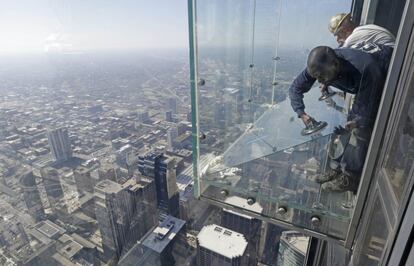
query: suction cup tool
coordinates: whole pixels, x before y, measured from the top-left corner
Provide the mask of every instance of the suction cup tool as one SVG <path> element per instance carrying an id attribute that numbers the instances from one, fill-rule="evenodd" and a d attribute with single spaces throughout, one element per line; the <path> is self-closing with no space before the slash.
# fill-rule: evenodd
<path id="1" fill-rule="evenodd" d="M 319 101 L 323 101 L 327 99 L 332 97 L 332 96 L 336 95 L 336 92 L 331 91 L 327 90 L 325 90 L 321 93 L 323 94 L 318 98 Z"/>
<path id="2" fill-rule="evenodd" d="M 310 135 L 315 133 L 321 130 L 327 126 L 327 122 L 323 121 L 317 121 L 312 118 L 310 118 L 310 120 L 304 129 L 302 129 L 301 134 L 303 136 Z"/>

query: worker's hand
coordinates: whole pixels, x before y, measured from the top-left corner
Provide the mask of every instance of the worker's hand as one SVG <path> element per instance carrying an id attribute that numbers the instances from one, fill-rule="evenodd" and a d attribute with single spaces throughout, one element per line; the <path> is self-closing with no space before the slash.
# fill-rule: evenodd
<path id="1" fill-rule="evenodd" d="M 308 125 L 311 120 L 311 118 L 308 114 L 304 113 L 300 116 L 300 117 L 305 125 Z"/>
<path id="2" fill-rule="evenodd" d="M 350 120 L 352 121 L 348 121 L 345 126 L 345 127 L 347 130 L 351 130 L 357 127 L 357 123 L 358 122 L 354 121 Z"/>
<path id="3" fill-rule="evenodd" d="M 339 126 L 334 127 L 333 133 L 337 135 L 343 135 L 349 132 L 348 130 L 343 127 L 339 125 Z"/>
<path id="4" fill-rule="evenodd" d="M 325 101 L 329 107 L 335 108 L 336 106 L 336 102 L 331 98 L 326 99 Z"/>
<path id="5" fill-rule="evenodd" d="M 321 83 L 319 87 L 321 91 L 322 95 L 324 92 L 327 92 L 329 86 Z"/>

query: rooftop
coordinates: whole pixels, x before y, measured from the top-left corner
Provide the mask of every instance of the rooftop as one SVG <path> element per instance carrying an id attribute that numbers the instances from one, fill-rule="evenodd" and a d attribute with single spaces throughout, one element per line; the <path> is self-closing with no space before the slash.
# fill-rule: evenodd
<path id="1" fill-rule="evenodd" d="M 154 229 L 152 233 L 148 235 L 148 237 L 144 240 L 142 244 L 146 247 L 151 249 L 157 252 L 157 253 L 161 253 L 174 238 L 178 234 L 185 224 L 185 221 L 171 216 L 168 216 L 158 227 Z"/>
<path id="2" fill-rule="evenodd" d="M 308 237 L 301 233 L 294 231 L 284 231 L 281 236 L 281 240 L 285 242 L 294 249 L 299 252 L 303 254 L 306 254 L 308 246 L 309 241 L 309 237 Z"/>
<path id="3" fill-rule="evenodd" d="M 121 185 L 115 182 L 108 179 L 106 179 L 96 184 L 95 188 L 100 190 L 107 194 L 116 193 L 120 192 L 123 188 Z"/>
<path id="4" fill-rule="evenodd" d="M 35 225 L 36 229 L 40 232 L 44 234 L 46 236 L 50 238 L 54 238 L 55 236 L 60 235 L 66 232 L 66 230 L 52 222 L 48 220 L 44 221 L 42 221 Z"/>
<path id="5" fill-rule="evenodd" d="M 215 224 L 211 224 L 203 227 L 197 237 L 199 246 L 203 247 L 223 256 L 231 259 L 236 257 L 243 256 L 248 244 L 243 234 L 233 231 Z"/>

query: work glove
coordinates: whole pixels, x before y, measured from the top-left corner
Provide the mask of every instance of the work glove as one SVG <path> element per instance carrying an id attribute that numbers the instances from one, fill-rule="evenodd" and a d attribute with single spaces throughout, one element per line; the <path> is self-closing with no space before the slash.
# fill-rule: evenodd
<path id="1" fill-rule="evenodd" d="M 335 127 L 334 128 L 333 133 L 337 135 L 344 135 L 349 133 L 349 131 L 340 125 Z"/>

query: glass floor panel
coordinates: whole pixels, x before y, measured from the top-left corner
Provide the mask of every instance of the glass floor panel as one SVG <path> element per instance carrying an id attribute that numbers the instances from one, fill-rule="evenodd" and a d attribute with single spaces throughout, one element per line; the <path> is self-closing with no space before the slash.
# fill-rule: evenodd
<path id="1" fill-rule="evenodd" d="M 282 151 L 288 152 L 296 146 L 300 144 L 315 140 L 332 133 L 334 128 L 339 125 L 344 125 L 346 120 L 346 116 L 342 110 L 344 105 L 344 101 L 343 97 L 336 95 L 327 102 L 322 102 L 318 100 L 320 93 L 319 89 L 313 88 L 305 97 L 306 111 L 317 120 L 329 123 L 323 130 L 312 135 L 302 136 L 301 131 L 304 126 L 303 122 L 299 119 L 293 111 L 288 99 L 271 107 L 254 123 L 246 125 L 245 131 L 223 154 L 223 155 L 210 165 L 209 172 L 214 172 L 240 165 L 249 161 Z"/>
<path id="2" fill-rule="evenodd" d="M 320 184 L 314 181 L 317 176 L 325 174 L 329 167 L 328 148 L 334 127 L 345 123 L 345 116 L 343 112 L 333 105 L 318 101 L 320 94 L 319 90 L 315 88 L 305 96 L 306 111 L 317 119 L 328 122 L 328 126 L 316 135 L 304 136 L 300 134 L 303 124 L 293 112 L 288 99 L 267 111 L 221 155 L 210 155 L 210 162 L 201 169 L 200 183 L 202 196 L 225 202 L 228 197 L 237 196 L 246 201 L 259 202 L 263 209 L 262 215 L 282 220 L 307 228 L 313 228 L 309 222 L 313 216 L 319 217 L 331 226 L 326 225 L 312 229 L 344 239 L 347 225 L 352 214 L 354 197 L 351 192 L 339 193 L 333 193 L 322 190 Z M 293 214 L 287 216 L 278 214 L 278 208 L 284 208 Z M 343 97 L 335 96 L 336 106 L 344 106 Z"/>

